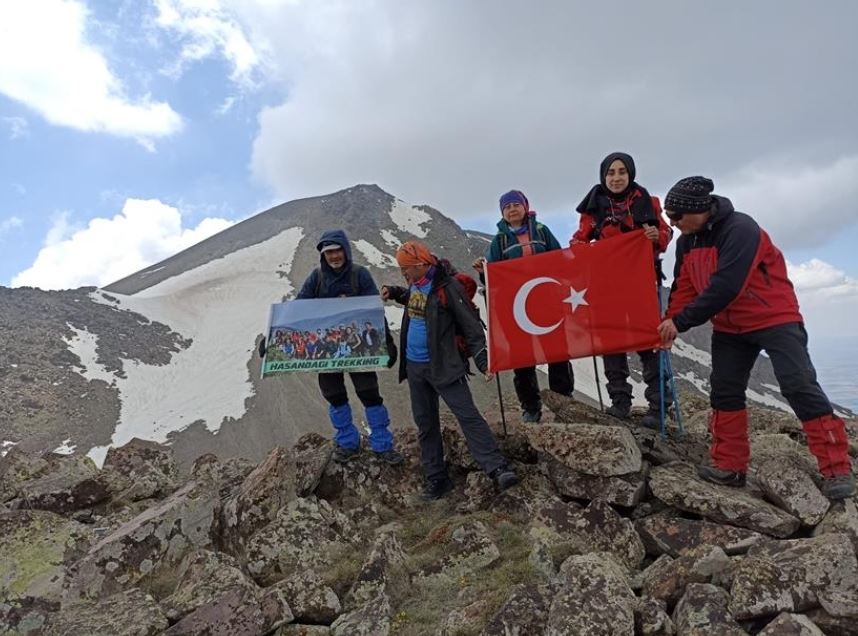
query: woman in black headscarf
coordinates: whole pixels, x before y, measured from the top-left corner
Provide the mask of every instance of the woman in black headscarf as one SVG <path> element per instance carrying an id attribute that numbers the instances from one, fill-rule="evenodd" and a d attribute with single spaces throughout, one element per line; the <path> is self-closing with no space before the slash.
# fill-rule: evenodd
<path id="1" fill-rule="evenodd" d="M 626 153 L 616 152 L 605 157 L 600 166 L 600 182 L 591 189 L 576 209 L 580 215 L 580 224 L 570 243 L 586 243 L 618 235 L 643 228 L 646 237 L 652 241 L 657 274 L 661 278 L 660 256 L 666 249 L 672 235 L 671 227 L 663 220 L 660 201 L 635 181 L 636 171 L 633 158 Z M 629 371 L 627 355 L 623 353 L 603 356 L 608 392 L 612 403 L 606 412 L 623 420 L 629 417 L 632 398 L 632 387 L 628 381 Z M 643 368 L 643 378 L 646 384 L 645 396 L 649 404 L 649 409 L 643 420 L 643 424 L 654 428 L 660 425 L 660 403 L 658 351 L 638 351 Z M 671 402 L 669 384 L 665 381 L 664 395 L 667 405 Z"/>

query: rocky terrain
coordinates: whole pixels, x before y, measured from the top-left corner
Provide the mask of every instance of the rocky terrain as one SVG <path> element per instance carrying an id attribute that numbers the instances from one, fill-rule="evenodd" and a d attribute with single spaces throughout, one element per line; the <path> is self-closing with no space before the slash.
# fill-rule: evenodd
<path id="1" fill-rule="evenodd" d="M 684 396 L 685 435 L 666 438 L 633 422 L 620 423 L 579 402 L 544 392 L 553 416 L 537 426 L 511 421 L 501 444 L 523 481 L 503 494 L 472 464 L 458 429 L 446 422 L 444 436 L 456 490 L 446 500 L 426 505 L 415 498 L 420 485 L 419 454 L 413 429 L 396 433 L 407 464 L 391 468 L 365 452 L 345 466 L 330 462 L 331 442 L 315 433 L 304 434 L 292 448 L 273 447 L 260 463 L 202 455 L 182 477 L 170 447 L 139 440 L 109 450 L 101 470 L 84 455 L 31 454 L 14 447 L 0 460 L 0 634 L 223 635 L 351 635 L 418 634 L 553 635 L 858 634 L 858 511 L 854 500 L 832 503 L 820 495 L 814 463 L 805 446 L 799 422 L 781 412 L 754 407 L 751 416 L 753 463 L 748 487 L 738 490 L 706 484 L 695 477 L 692 464 L 707 458 L 706 405 L 700 397 Z M 851 456 L 858 456 L 858 421 L 848 422 Z"/>

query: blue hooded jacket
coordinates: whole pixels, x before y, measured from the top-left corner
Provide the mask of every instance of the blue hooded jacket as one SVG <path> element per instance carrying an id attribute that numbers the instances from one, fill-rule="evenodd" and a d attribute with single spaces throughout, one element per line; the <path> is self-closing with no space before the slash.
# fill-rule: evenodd
<path id="1" fill-rule="evenodd" d="M 330 230 L 324 232 L 316 246 L 317 250 L 321 250 L 324 243 L 333 242 L 342 246 L 345 253 L 346 263 L 339 271 L 335 271 L 327 264 L 324 255 L 320 253 L 320 268 L 316 268 L 305 281 L 295 299 L 330 298 L 345 296 L 365 296 L 380 294 L 370 273 L 366 268 L 353 264 L 350 244 L 346 234 L 343 230 Z M 356 269 L 357 290 L 352 288 L 353 277 L 352 268 Z M 321 275 L 321 285 L 318 284 Z"/>

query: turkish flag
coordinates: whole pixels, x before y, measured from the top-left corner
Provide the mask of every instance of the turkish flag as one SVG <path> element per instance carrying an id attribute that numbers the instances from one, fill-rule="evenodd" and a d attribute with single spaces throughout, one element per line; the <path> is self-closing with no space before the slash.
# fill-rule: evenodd
<path id="1" fill-rule="evenodd" d="M 592 243 L 575 245 L 571 248 L 487 264 L 486 275 L 488 317 L 489 370 L 498 371 L 603 354 L 655 349 L 661 344 L 657 332 L 660 317 L 652 244 L 640 230 Z"/>

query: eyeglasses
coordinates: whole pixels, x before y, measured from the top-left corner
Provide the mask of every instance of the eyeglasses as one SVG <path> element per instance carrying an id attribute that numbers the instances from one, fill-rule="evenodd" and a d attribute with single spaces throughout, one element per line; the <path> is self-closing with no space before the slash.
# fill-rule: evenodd
<path id="1" fill-rule="evenodd" d="M 674 212 L 665 210 L 666 217 L 672 221 L 678 221 L 682 219 L 685 213 L 683 212 Z"/>

